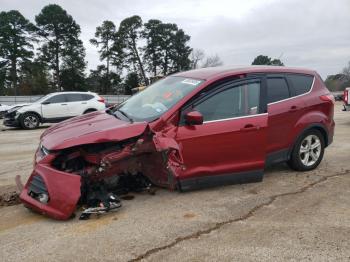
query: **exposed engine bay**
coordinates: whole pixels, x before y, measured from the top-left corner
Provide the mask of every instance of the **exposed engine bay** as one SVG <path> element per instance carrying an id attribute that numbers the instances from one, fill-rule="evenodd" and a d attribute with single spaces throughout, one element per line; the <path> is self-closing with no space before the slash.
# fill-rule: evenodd
<path id="1" fill-rule="evenodd" d="M 121 157 L 125 157 L 133 151 L 130 146 L 135 144 L 135 140 L 125 141 L 122 143 L 106 143 L 85 145 L 61 151 L 51 164 L 58 170 L 79 175 L 82 179 L 81 186 L 81 195 L 79 204 L 87 207 L 80 216 L 80 219 L 88 219 L 91 214 L 102 214 L 117 209 L 121 207 L 121 201 L 119 196 L 127 194 L 130 192 L 138 192 L 146 190 L 150 190 L 152 184 L 148 178 L 141 173 L 141 168 L 142 164 L 138 159 L 132 160 L 130 158 L 125 166 L 116 165 L 116 162 L 120 161 Z M 137 143 L 141 144 L 141 140 Z M 123 151 L 125 153 L 120 155 Z"/>

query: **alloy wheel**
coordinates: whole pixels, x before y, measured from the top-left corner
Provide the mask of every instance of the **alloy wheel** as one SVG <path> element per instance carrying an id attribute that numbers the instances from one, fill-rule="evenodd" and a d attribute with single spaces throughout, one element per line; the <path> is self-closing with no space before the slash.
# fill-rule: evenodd
<path id="1" fill-rule="evenodd" d="M 38 119 L 34 116 L 28 116 L 24 118 L 23 122 L 26 128 L 35 128 L 38 124 Z"/>
<path id="2" fill-rule="evenodd" d="M 309 166 L 307 167 L 314 165 L 318 160 L 320 156 L 322 147 L 320 139 L 315 135 L 309 135 L 305 137 L 300 146 L 299 153 L 299 155 L 300 159 L 304 166 Z"/>

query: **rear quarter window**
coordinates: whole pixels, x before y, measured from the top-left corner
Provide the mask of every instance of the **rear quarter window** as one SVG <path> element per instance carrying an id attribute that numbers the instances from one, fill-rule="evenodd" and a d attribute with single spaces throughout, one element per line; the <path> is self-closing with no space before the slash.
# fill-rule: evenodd
<path id="1" fill-rule="evenodd" d="M 287 76 L 288 79 L 291 83 L 295 91 L 295 95 L 297 96 L 298 95 L 304 94 L 310 91 L 313 81 L 314 77 L 310 75 L 305 75 L 291 74 Z"/>
<path id="2" fill-rule="evenodd" d="M 94 96 L 89 94 L 82 94 L 83 100 L 86 101 L 91 99 L 95 97 Z"/>

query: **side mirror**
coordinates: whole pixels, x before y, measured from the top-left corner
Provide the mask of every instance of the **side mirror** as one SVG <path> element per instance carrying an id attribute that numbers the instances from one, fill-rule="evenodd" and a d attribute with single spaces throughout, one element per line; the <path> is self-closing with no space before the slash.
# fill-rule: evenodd
<path id="1" fill-rule="evenodd" d="M 45 101 L 40 104 L 45 105 L 50 104 L 50 102 L 46 101 Z"/>
<path id="2" fill-rule="evenodd" d="M 186 114 L 185 117 L 186 124 L 191 125 L 199 125 L 203 124 L 203 116 L 200 112 L 196 111 L 191 111 Z"/>

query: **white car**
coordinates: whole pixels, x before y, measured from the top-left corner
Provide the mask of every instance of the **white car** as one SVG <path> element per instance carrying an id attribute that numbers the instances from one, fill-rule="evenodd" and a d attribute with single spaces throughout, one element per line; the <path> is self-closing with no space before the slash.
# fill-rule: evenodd
<path id="1" fill-rule="evenodd" d="M 105 109 L 106 107 L 104 98 L 95 93 L 89 92 L 57 92 L 46 95 L 33 103 L 17 105 L 8 110 L 4 117 L 4 126 L 21 127 L 25 129 L 33 129 L 38 127 L 40 123 L 56 123 L 72 117 L 88 113 Z"/>

